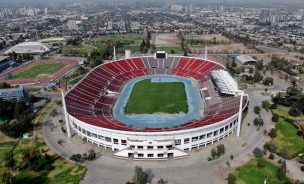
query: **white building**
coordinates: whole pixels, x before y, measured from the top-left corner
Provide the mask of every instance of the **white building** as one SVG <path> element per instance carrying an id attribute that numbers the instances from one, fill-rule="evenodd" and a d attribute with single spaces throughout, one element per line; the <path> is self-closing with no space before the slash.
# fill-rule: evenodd
<path id="1" fill-rule="evenodd" d="M 82 23 L 80 22 L 82 21 L 74 20 L 69 20 L 67 23 L 68 29 L 71 30 L 78 30 L 79 29 L 78 24 Z"/>

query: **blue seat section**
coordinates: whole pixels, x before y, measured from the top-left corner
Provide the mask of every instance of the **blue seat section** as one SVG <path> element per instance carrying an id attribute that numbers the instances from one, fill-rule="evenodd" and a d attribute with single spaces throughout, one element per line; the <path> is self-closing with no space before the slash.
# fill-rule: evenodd
<path id="1" fill-rule="evenodd" d="M 177 82 L 181 81 L 177 79 L 172 77 L 152 77 L 151 80 L 152 83 L 157 83 L 172 82 Z"/>

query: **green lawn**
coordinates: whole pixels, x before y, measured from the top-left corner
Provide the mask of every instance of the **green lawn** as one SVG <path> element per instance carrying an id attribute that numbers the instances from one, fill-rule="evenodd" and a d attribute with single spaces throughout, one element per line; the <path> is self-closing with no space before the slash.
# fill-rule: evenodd
<path id="1" fill-rule="evenodd" d="M 40 77 L 45 77 L 54 73 L 66 66 L 66 64 L 60 63 L 38 63 L 40 64 L 36 64 L 14 75 L 13 74 L 13 78 L 24 78 L 22 79 L 37 78 L 40 74 Z"/>
<path id="2" fill-rule="evenodd" d="M 151 83 L 150 79 L 144 80 L 139 82 L 135 85 L 131 94 L 129 100 L 125 109 L 125 114 L 146 114 L 161 113 L 165 113 L 172 114 L 182 112 L 187 113 L 188 109 L 187 99 L 184 84 L 181 82 L 173 82 L 155 83 Z"/>
<path id="3" fill-rule="evenodd" d="M 180 47 L 182 46 L 173 46 L 169 47 L 157 47 L 156 50 L 159 51 L 165 51 L 170 54 L 175 54 L 173 53 L 178 54 L 183 54 L 184 52 L 182 48 Z"/>
<path id="4" fill-rule="evenodd" d="M 0 145 L 0 160 L 1 162 L 4 158 L 6 154 L 11 148 L 12 146 L 15 142 L 16 141 L 7 141 L 5 142 L 1 142 Z"/>
<path id="5" fill-rule="evenodd" d="M 51 161 L 47 161 L 46 160 L 47 164 L 43 170 L 38 172 L 35 172 L 29 169 L 28 168 L 23 170 L 16 175 L 15 178 L 16 183 L 31 184 L 39 184 L 43 183 L 52 184 L 76 184 L 80 182 L 86 171 L 86 168 L 82 166 L 70 163 L 64 160 L 63 160 L 57 156 L 53 156 L 50 160 Z"/>
<path id="6" fill-rule="evenodd" d="M 278 167 L 269 162 L 264 159 L 253 159 L 244 165 L 238 168 L 236 172 L 237 179 L 237 183 L 244 184 L 263 184 L 264 182 L 265 177 L 268 177 L 267 184 L 292 184 L 292 183 L 287 177 L 286 179 L 281 181 L 276 178 L 276 174 L 278 169 Z M 263 168 L 258 168 L 257 165 L 258 162 L 262 163 L 265 167 Z"/>
<path id="7" fill-rule="evenodd" d="M 20 170 L 16 173 L 15 179 L 15 183 L 32 184 L 39 184 L 43 183 L 54 184 L 60 183 L 65 184 L 77 184 L 82 178 L 86 172 L 86 168 L 82 166 L 75 164 L 69 162 L 64 160 L 54 153 L 54 152 L 50 150 L 46 153 L 50 156 L 48 159 L 45 158 L 43 153 L 39 158 L 40 162 L 42 166 L 42 168 L 40 171 L 36 172 L 32 170 L 28 167 Z M 22 155 L 22 149 L 32 143 L 30 139 L 21 140 L 21 141 L 13 152 L 14 153 L 14 157 L 17 161 L 17 165 L 19 165 L 23 162 Z M 43 142 L 37 142 L 37 146 L 40 150 L 44 150 L 48 149 L 47 145 Z"/>
<path id="8" fill-rule="evenodd" d="M 284 118 L 288 118 L 290 119 L 297 120 L 304 119 L 303 117 L 294 117 L 288 114 L 289 110 L 289 107 L 284 106 L 280 105 L 279 106 L 278 104 L 277 109 L 272 109 L 272 112 L 275 113 Z"/>
<path id="9" fill-rule="evenodd" d="M 16 166 L 21 166 L 23 162 L 22 153 L 24 148 L 28 147 L 31 144 L 33 144 L 33 135 L 37 136 L 37 142 L 35 142 L 38 149 L 41 150 L 41 154 L 38 159 L 40 168 L 40 170 L 36 172 L 32 170 L 28 167 L 18 169 L 14 171 L 14 183 L 31 184 L 77 184 L 82 179 L 86 172 L 86 168 L 84 167 L 64 160 L 54 153 L 46 144 L 43 140 L 41 128 L 37 130 L 36 129 L 36 133 L 30 132 L 31 137 L 28 139 L 22 139 L 13 151 L 13 154 L 16 161 Z M 38 113 L 33 121 L 36 126 L 41 126 L 41 122 L 45 119 L 45 117 L 48 113 L 54 106 L 56 102 L 53 101 L 47 105 Z M 0 156 L 5 153 L 5 152 L 16 139 L 9 138 L 5 136 L 0 133 L 0 148 L 4 148 L 0 152 Z M 48 157 L 44 156 L 47 152 Z"/>
<path id="10" fill-rule="evenodd" d="M 77 77 L 73 79 L 68 82 L 70 85 L 73 85 L 79 82 L 85 75 L 84 75 Z"/>
<path id="11" fill-rule="evenodd" d="M 31 92 L 37 92 L 41 90 L 41 88 L 37 87 L 31 87 L 33 88 L 29 88 L 27 89 Z"/>
<path id="12" fill-rule="evenodd" d="M 141 43 L 144 38 L 144 36 L 140 35 L 109 35 L 105 36 L 100 36 L 96 38 L 95 38 L 93 42 L 97 42 L 102 43 L 110 41 L 114 41 L 129 42 Z"/>
<path id="13" fill-rule="evenodd" d="M 93 48 L 87 47 L 89 46 L 84 46 L 80 44 L 81 45 L 66 46 L 62 47 L 61 53 L 65 55 L 69 55 L 78 56 L 87 57 L 87 56 L 92 49 Z"/>
<path id="14" fill-rule="evenodd" d="M 293 155 L 302 151 L 304 151 L 304 139 L 296 134 L 298 129 L 293 125 L 290 123 L 283 121 L 281 117 L 279 121 L 279 122 L 276 123 L 277 135 L 277 137 L 273 138 L 272 141 L 277 147 L 277 151 L 278 153 L 284 148 L 286 148 L 288 150 L 288 154 L 289 156 Z"/>
<path id="15" fill-rule="evenodd" d="M 100 36 L 92 40 L 91 45 L 100 49 L 104 48 L 108 43 L 115 43 L 119 42 L 118 46 L 116 48 L 116 52 L 119 53 L 124 53 L 125 50 L 128 49 L 134 52 L 140 52 L 140 45 L 145 38 L 141 35 L 108 35 L 106 36 Z"/>

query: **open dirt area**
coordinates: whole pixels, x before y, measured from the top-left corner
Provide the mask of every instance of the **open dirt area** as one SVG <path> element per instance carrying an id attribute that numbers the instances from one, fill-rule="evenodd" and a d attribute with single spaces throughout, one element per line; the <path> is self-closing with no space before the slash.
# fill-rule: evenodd
<path id="1" fill-rule="evenodd" d="M 173 46 L 179 46 L 181 42 L 178 38 L 176 33 L 160 33 L 162 34 L 158 34 L 154 35 L 154 43 L 156 47 Z"/>
<path id="2" fill-rule="evenodd" d="M 204 40 L 213 40 L 215 36 L 217 42 L 230 43 L 231 41 L 227 38 L 224 36 L 220 34 L 210 34 L 206 35 L 190 35 L 186 36 L 186 39 Z"/>
<path id="3" fill-rule="evenodd" d="M 254 54 L 259 53 L 254 49 L 250 49 L 243 44 L 239 43 L 233 43 L 229 44 L 212 45 L 208 45 L 208 53 L 215 54 L 244 54 L 242 53 L 250 54 Z M 192 52 L 193 53 L 197 54 L 202 53 L 204 53 L 205 49 L 205 47 L 204 46 L 200 46 L 196 47 L 197 46 L 191 46 L 190 48 Z"/>

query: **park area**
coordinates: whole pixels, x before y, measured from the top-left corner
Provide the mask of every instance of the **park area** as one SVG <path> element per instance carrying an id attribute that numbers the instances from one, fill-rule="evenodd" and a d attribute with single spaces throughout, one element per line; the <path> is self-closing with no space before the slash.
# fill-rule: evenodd
<path id="1" fill-rule="evenodd" d="M 130 96 L 127 104 L 125 110 L 125 114 L 147 114 L 160 113 L 173 114 L 182 112 L 184 113 L 188 112 L 188 106 L 184 83 L 180 82 L 153 82 L 149 79 L 145 80 L 136 83 Z"/>
<path id="2" fill-rule="evenodd" d="M 116 53 L 120 54 L 124 54 L 126 49 L 127 50 L 131 50 L 133 54 L 134 53 L 141 53 L 141 48 L 140 46 L 143 41 L 145 37 L 141 35 L 109 35 L 105 36 L 99 36 L 88 41 L 80 42 L 74 45 L 63 46 L 61 49 L 60 53 L 67 56 L 76 56 L 87 57 L 92 51 L 109 50 L 113 51 L 113 47 L 115 44 L 116 48 Z"/>
<path id="3" fill-rule="evenodd" d="M 41 129 L 42 123 L 50 111 L 55 107 L 56 103 L 52 101 L 45 106 L 45 107 L 41 109 L 32 121 L 37 129 L 29 132 L 29 138 L 23 138 L 18 141 L 18 138 L 11 138 L 7 136 L 0 132 L 0 157 L 1 167 L 9 164 L 14 174 L 14 183 L 31 184 L 39 184 L 43 183 L 56 184 L 61 183 L 68 184 L 72 184 L 79 183 L 82 179 L 86 172 L 86 168 L 80 165 L 72 163 L 63 159 L 53 152 L 46 144 L 43 140 L 43 137 Z M 9 162 L 4 158 L 8 156 L 13 157 L 14 162 Z"/>
<path id="4" fill-rule="evenodd" d="M 279 115 L 280 116 L 279 120 L 276 124 L 277 136 L 272 139 L 272 143 L 276 145 L 277 148 L 276 151 L 279 154 L 283 153 L 282 152 L 283 149 L 285 153 L 286 152 L 287 152 L 288 158 L 292 158 L 296 156 L 300 153 L 304 151 L 304 140 L 302 136 L 297 135 L 299 128 L 295 125 L 286 121 L 285 119 L 295 120 L 303 119 L 303 117 L 295 117 L 291 116 L 288 114 L 289 108 L 284 106 L 278 105 L 276 109 L 272 109 L 272 112 Z"/>
<path id="5" fill-rule="evenodd" d="M 46 84 L 62 76 L 66 73 L 71 70 L 78 65 L 78 61 L 76 60 L 37 60 L 39 61 L 34 61 L 30 63 L 23 65 L 16 69 L 12 69 L 12 71 L 3 76 L 0 77 L 0 82 L 4 82 L 4 81 L 13 85 L 18 85 L 35 84 L 39 83 L 40 84 Z"/>
<path id="6" fill-rule="evenodd" d="M 107 36 L 100 36 L 96 38 L 93 39 L 90 44 L 94 47 L 100 49 L 106 47 L 108 43 L 117 43 L 116 46 L 116 51 L 121 54 L 125 52 L 124 51 L 129 49 L 130 50 L 134 53 L 139 53 L 140 51 L 140 45 L 145 38 L 141 35 L 109 35 Z"/>
<path id="7" fill-rule="evenodd" d="M 266 177 L 267 179 L 267 184 L 292 184 L 292 183 L 289 178 L 286 177 L 282 180 L 280 180 L 276 177 L 277 171 L 279 168 L 265 159 L 258 158 L 252 160 L 248 162 L 244 165 L 238 168 L 237 167 L 236 173 L 237 183 L 240 184 L 263 184 L 265 180 Z"/>

